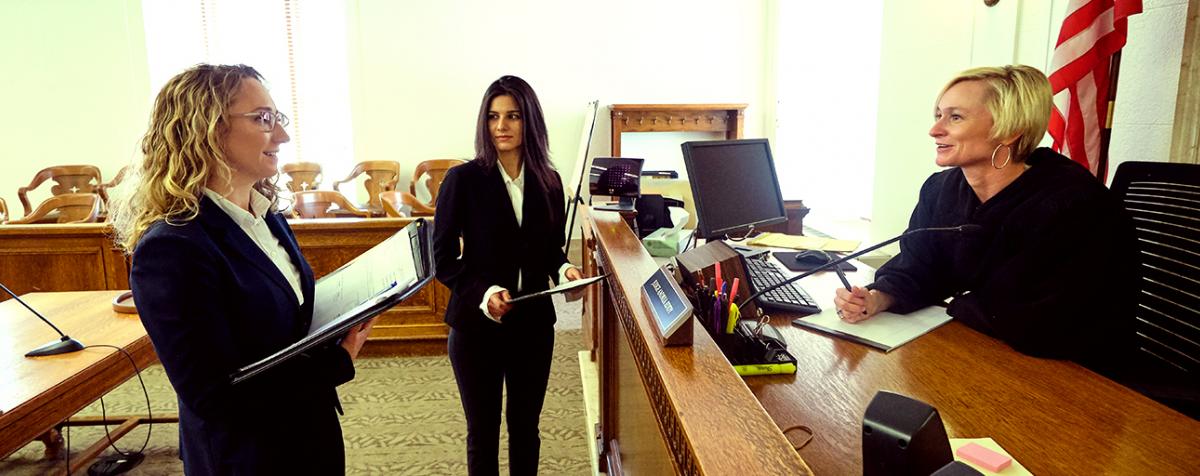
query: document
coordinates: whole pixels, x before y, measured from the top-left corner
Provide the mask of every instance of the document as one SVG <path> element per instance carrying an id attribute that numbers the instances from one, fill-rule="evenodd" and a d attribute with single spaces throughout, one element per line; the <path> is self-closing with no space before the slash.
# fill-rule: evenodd
<path id="1" fill-rule="evenodd" d="M 756 246 L 808 250 L 816 250 L 842 252 L 850 252 L 855 250 L 860 246 L 860 242 L 855 240 L 842 240 L 809 236 L 801 236 L 778 233 L 764 233 L 746 242 L 747 244 Z"/>
<path id="2" fill-rule="evenodd" d="M 831 304 L 823 307 L 823 312 L 793 320 L 793 324 L 813 329 L 857 342 L 888 352 L 950 321 L 951 317 L 946 312 L 946 307 L 932 306 L 904 315 L 887 312 L 880 313 L 864 321 L 849 323 L 844 321 L 837 316 L 835 307 Z"/>
<path id="3" fill-rule="evenodd" d="M 313 318 L 306 336 L 295 343 L 238 370 L 230 377 L 235 384 L 254 376 L 324 342 L 341 337 L 351 328 L 379 314 L 413 295 L 432 280 L 433 271 L 429 224 L 423 219 L 418 219 L 390 237 L 315 282 Z"/>
<path id="4" fill-rule="evenodd" d="M 569 281 L 547 290 L 523 295 L 515 297 L 508 301 L 510 303 L 520 302 L 531 298 L 550 295 L 569 291 L 589 285 L 593 283 L 597 282 L 608 275 L 601 275 L 593 277 L 583 278 L 573 281 Z"/>

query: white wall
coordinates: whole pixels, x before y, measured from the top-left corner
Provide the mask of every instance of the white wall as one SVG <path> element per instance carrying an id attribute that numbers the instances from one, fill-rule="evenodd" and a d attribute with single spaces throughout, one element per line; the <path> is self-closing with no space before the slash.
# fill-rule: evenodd
<path id="1" fill-rule="evenodd" d="M 591 156 L 608 155 L 610 127 L 608 105 L 620 103 L 747 103 L 745 137 L 763 137 L 765 2 L 706 0 L 567 2 L 554 0 L 398 2 L 383 0 L 351 1 L 351 80 L 356 160 L 398 160 L 404 165 L 406 178 L 417 162 L 433 158 L 472 157 L 476 115 L 485 88 L 500 75 L 511 74 L 525 78 L 537 91 L 547 119 L 552 157 L 565 183 L 573 178 L 585 103 L 596 98 L 600 103 Z M 632 138 L 632 149 L 623 144 L 624 155 L 647 155 L 656 162 L 668 154 L 679 155 L 678 138 L 666 137 L 667 146 L 640 148 L 643 137 Z"/>
<path id="2" fill-rule="evenodd" d="M 936 171 L 932 141 L 928 136 L 934 98 L 944 83 L 956 73 L 969 67 L 1017 63 L 1028 64 L 1047 71 L 1059 29 L 1066 14 L 1067 0 L 1008 0 L 989 8 L 980 2 L 949 0 L 916 0 L 908 2 L 885 2 L 874 189 L 875 195 L 872 208 L 871 240 L 883 240 L 904 230 L 916 202 L 919 188 L 928 175 Z M 1167 160 L 1181 57 L 1187 0 L 1145 0 L 1143 13 L 1129 18 L 1129 43 L 1123 53 L 1111 151 L 1110 170 L 1123 160 Z M 1048 135 L 1042 145 L 1051 144 Z"/>
<path id="3" fill-rule="evenodd" d="M 28 184 L 36 172 L 50 165 L 89 164 L 99 166 L 106 181 L 134 157 L 149 114 L 150 100 L 140 4 L 138 0 L 7 0 L 0 3 L 0 63 L 4 72 L 0 77 L 0 129 L 1 154 L 0 193 L 15 216 L 23 214 L 17 198 L 17 189 Z M 49 186 L 43 185 L 29 195 L 33 206 L 50 196 Z"/>

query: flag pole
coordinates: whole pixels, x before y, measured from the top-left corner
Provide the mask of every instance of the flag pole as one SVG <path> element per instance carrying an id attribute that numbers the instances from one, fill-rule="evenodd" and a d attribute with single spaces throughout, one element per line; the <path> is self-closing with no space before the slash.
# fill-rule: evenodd
<path id="1" fill-rule="evenodd" d="M 1109 148 L 1111 137 L 1114 111 L 1116 98 L 1121 57 L 1122 50 L 1118 50 L 1112 54 L 1109 69 L 1109 87 L 1107 93 L 1107 111 L 1103 127 L 1100 132 L 1100 149 L 1097 170 L 1097 177 L 1101 179 L 1102 183 L 1106 183 L 1108 178 Z"/>

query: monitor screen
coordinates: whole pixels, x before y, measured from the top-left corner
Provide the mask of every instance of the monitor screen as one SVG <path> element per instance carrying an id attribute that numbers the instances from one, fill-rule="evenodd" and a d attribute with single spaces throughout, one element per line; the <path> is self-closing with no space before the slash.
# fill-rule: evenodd
<path id="1" fill-rule="evenodd" d="M 638 158 L 597 157 L 592 160 L 589 177 L 590 194 L 623 197 L 637 197 L 640 192 L 640 175 L 644 159 Z"/>
<path id="2" fill-rule="evenodd" d="M 746 140 L 696 141 L 682 143 L 683 155 L 693 193 L 698 222 L 697 229 L 699 236 L 706 239 L 717 238 L 733 232 L 743 231 L 752 225 L 757 226 L 786 222 L 786 213 L 767 139 L 747 139 Z"/>

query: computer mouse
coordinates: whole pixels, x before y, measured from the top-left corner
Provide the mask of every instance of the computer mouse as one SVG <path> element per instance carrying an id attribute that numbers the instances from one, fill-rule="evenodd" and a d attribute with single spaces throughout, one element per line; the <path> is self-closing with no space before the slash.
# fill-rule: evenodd
<path id="1" fill-rule="evenodd" d="M 794 259 L 797 264 L 808 267 L 815 267 L 829 263 L 829 258 L 824 253 L 804 252 L 795 254 Z"/>

